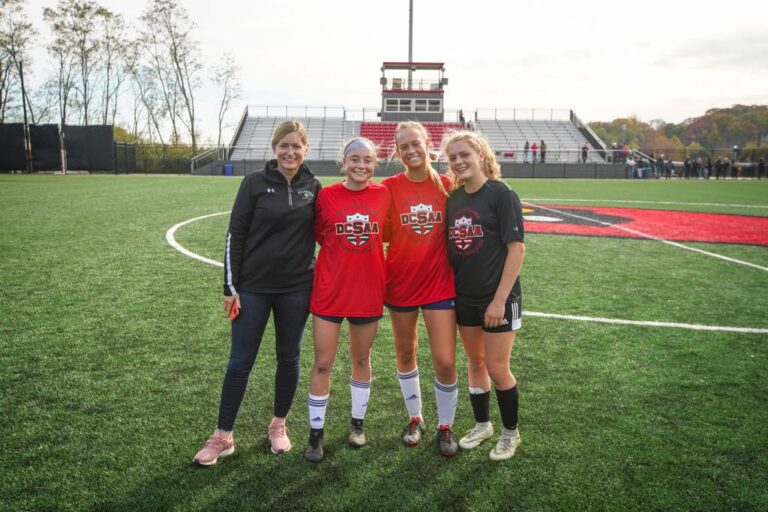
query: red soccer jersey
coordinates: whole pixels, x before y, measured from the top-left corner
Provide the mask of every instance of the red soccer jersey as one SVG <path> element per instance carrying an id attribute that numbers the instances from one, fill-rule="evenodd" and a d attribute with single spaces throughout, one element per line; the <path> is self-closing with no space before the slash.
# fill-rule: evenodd
<path id="1" fill-rule="evenodd" d="M 385 225 L 388 217 L 390 198 L 388 188 L 370 181 L 368 187 L 360 191 L 351 191 L 339 183 L 322 188 L 317 198 L 315 220 L 315 236 L 321 247 L 316 261 L 310 311 L 319 315 L 353 317 L 368 317 L 381 315 L 383 311 L 383 301 L 386 278 L 386 266 L 383 249 Z"/>
<path id="2" fill-rule="evenodd" d="M 448 260 L 445 221 L 447 199 L 430 179 L 418 183 L 408 180 L 403 172 L 381 182 L 389 189 L 392 199 L 390 227 L 391 237 L 387 255 L 387 283 L 384 301 L 395 306 L 416 306 L 452 298 L 455 294 L 453 274 Z M 440 176 L 445 189 L 449 190 L 451 181 L 446 175 Z"/>

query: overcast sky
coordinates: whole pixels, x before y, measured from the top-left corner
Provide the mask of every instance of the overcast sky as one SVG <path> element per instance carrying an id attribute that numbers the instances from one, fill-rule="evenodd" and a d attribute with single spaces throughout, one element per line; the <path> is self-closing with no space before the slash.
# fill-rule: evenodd
<path id="1" fill-rule="evenodd" d="M 604 121 L 633 114 L 646 121 L 660 118 L 672 123 L 701 115 L 709 108 L 745 104 L 768 104 L 768 2 L 737 0 L 712 5 L 690 1 L 611 2 L 599 0 L 543 0 L 532 2 L 476 0 L 469 2 L 414 0 L 414 61 L 444 61 L 449 82 L 445 95 L 445 108 L 472 112 L 476 107 L 572 109 L 585 121 Z M 197 34 L 208 70 L 223 52 L 232 51 L 241 67 L 243 97 L 234 117 L 239 117 L 245 105 L 329 105 L 358 109 L 380 105 L 379 71 L 382 61 L 406 61 L 408 56 L 408 0 L 378 1 L 306 0 L 181 0 L 198 26 Z M 206 137 L 215 131 L 216 91 L 208 85 L 197 97 Z M 99 0 L 100 4 L 124 16 L 128 22 L 135 22 L 148 3 L 144 0 Z M 55 0 L 28 0 L 28 10 L 44 41 L 51 37 L 42 21 L 42 8 L 56 5 Z M 42 79 L 49 71 L 43 52 L 37 58 L 35 80 Z"/>

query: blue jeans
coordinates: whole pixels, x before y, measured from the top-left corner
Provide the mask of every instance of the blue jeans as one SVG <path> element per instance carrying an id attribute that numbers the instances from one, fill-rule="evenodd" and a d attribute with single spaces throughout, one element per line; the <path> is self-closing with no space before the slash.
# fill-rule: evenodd
<path id="1" fill-rule="evenodd" d="M 256 294 L 244 292 L 240 293 L 240 314 L 232 323 L 232 345 L 222 390 L 218 423 L 218 428 L 228 431 L 233 430 L 235 419 L 247 387 L 248 379 L 257 355 L 271 311 L 275 328 L 277 366 L 275 376 L 274 417 L 286 417 L 296 393 L 299 377 L 301 344 L 305 326 L 308 316 L 311 290 L 297 292 L 278 294 Z"/>

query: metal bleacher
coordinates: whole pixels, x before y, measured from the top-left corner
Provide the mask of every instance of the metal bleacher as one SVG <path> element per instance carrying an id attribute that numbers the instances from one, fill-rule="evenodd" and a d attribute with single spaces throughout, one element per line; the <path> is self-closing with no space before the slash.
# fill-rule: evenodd
<path id="1" fill-rule="evenodd" d="M 311 161 L 336 161 L 339 157 L 339 152 L 345 140 L 360 135 L 370 138 L 380 146 L 379 158 L 389 158 L 394 146 L 394 132 L 398 123 L 347 119 L 345 112 L 334 115 L 283 116 L 265 115 L 251 115 L 246 111 L 240 132 L 232 147 L 229 159 L 233 161 L 264 161 L 272 158 L 271 137 L 276 126 L 284 120 L 293 119 L 302 122 L 308 130 L 310 150 L 306 158 Z M 581 149 L 588 141 L 573 122 L 565 120 L 477 119 L 475 128 L 487 137 L 499 160 L 503 162 L 524 163 L 524 142 L 540 144 L 543 139 L 547 145 L 547 163 L 581 163 Z M 439 147 L 444 134 L 448 131 L 462 128 L 460 123 L 424 122 L 423 124 L 428 131 L 435 147 Z M 598 151 L 590 151 L 586 163 L 606 163 Z"/>
<path id="2" fill-rule="evenodd" d="M 524 162 L 524 148 L 526 141 L 530 144 L 536 143 L 540 145 L 542 140 L 547 144 L 547 162 L 555 163 L 580 161 L 581 149 L 588 141 L 571 121 L 539 120 L 524 120 L 478 119 L 476 128 L 487 137 L 498 158 L 503 161 L 518 162 Z M 603 158 L 596 152 L 590 151 L 587 159 L 587 163 L 604 163 Z"/>
<path id="3" fill-rule="evenodd" d="M 308 160 L 334 160 L 338 158 L 339 152 L 344 140 L 357 134 L 360 122 L 348 121 L 340 117 L 295 117 L 255 116 L 246 118 L 241 131 L 233 147 L 229 160 L 267 160 L 272 158 L 271 137 L 276 126 L 281 122 L 288 119 L 292 119 L 303 123 L 308 130 L 310 150 L 307 156 Z"/>

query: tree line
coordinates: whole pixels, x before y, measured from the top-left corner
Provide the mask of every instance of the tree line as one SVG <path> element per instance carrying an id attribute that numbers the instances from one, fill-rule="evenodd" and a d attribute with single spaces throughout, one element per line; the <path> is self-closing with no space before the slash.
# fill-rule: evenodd
<path id="1" fill-rule="evenodd" d="M 745 152 L 754 149 L 766 150 L 763 144 L 768 136 L 768 105 L 735 105 L 729 108 L 714 108 L 706 111 L 705 115 L 687 119 L 679 124 L 667 123 L 660 119 L 649 122 L 640 121 L 635 117 L 621 118 L 608 122 L 593 122 L 588 124 L 606 144 L 626 144 L 631 148 L 650 153 L 682 154 L 695 155 L 729 149 L 736 145 Z"/>
<path id="2" fill-rule="evenodd" d="M 26 0 L 0 0 L 0 123 L 22 121 L 25 102 L 29 123 L 86 124 L 115 124 L 120 111 L 128 140 L 167 144 L 189 143 L 195 151 L 201 138 L 196 109 L 197 94 L 206 78 L 219 90 L 217 140 L 220 145 L 227 114 L 240 95 L 239 70 L 231 54 L 225 53 L 211 69 L 204 69 L 198 42 L 195 38 L 196 24 L 178 0 L 150 0 L 136 23 L 127 23 L 123 16 L 104 7 L 94 0 L 60 0 L 55 6 L 44 8 L 43 19 L 50 30 L 51 40 L 40 42 L 38 30 L 28 19 Z M 38 87 L 29 87 L 29 77 L 41 73 L 31 55 L 39 44 L 44 46 L 53 64 Z"/>

